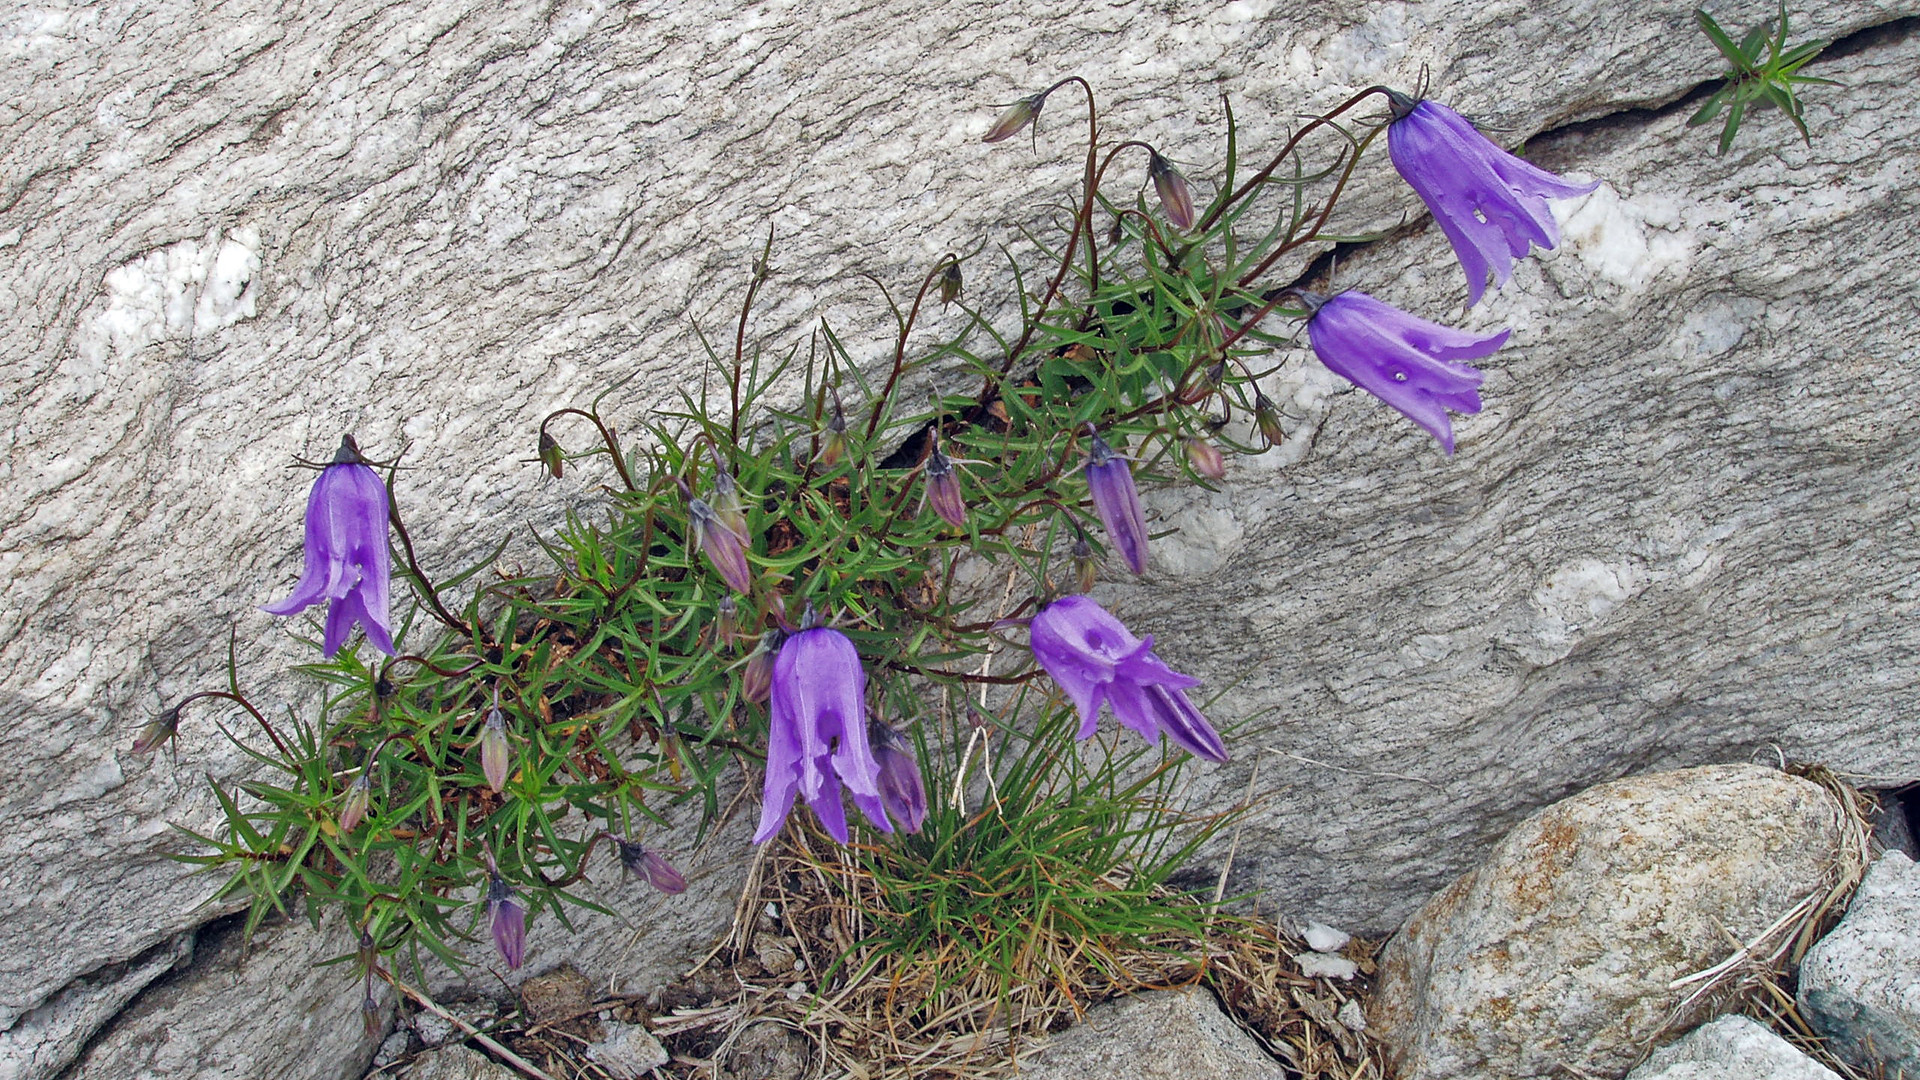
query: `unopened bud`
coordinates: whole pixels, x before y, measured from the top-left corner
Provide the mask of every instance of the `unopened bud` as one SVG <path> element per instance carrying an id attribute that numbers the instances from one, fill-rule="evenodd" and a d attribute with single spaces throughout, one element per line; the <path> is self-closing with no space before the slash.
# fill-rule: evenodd
<path id="1" fill-rule="evenodd" d="M 1196 436 L 1189 436 L 1184 441 L 1184 448 L 1189 461 L 1195 472 L 1209 480 L 1220 481 L 1225 478 L 1225 462 L 1222 454 L 1209 440 Z"/>
<path id="2" fill-rule="evenodd" d="M 180 708 L 176 706 L 165 710 L 142 728 L 132 746 L 132 752 L 142 754 L 150 752 L 176 736 L 180 717 Z"/>
<path id="3" fill-rule="evenodd" d="M 1264 394 L 1256 392 L 1255 405 L 1255 420 L 1257 429 L 1269 447 L 1278 447 L 1284 440 L 1284 435 L 1278 410 Z"/>
<path id="4" fill-rule="evenodd" d="M 1071 547 L 1072 563 L 1077 579 L 1078 591 L 1083 594 L 1091 591 L 1097 580 L 1098 562 L 1088 541 L 1083 538 L 1077 538 Z"/>
<path id="5" fill-rule="evenodd" d="M 730 472 L 720 468 L 715 475 L 715 497 L 711 505 L 722 524 L 744 540 L 749 535 L 745 510 L 739 495 L 736 483 Z"/>
<path id="6" fill-rule="evenodd" d="M 939 282 L 939 298 L 944 308 L 959 297 L 964 282 L 958 261 L 951 261 L 946 265 Z"/>
<path id="7" fill-rule="evenodd" d="M 982 142 L 991 143 L 1003 140 L 1025 128 L 1036 120 L 1044 103 L 1045 93 L 1040 93 L 1017 101 L 1001 114 L 983 138 Z"/>
<path id="8" fill-rule="evenodd" d="M 563 474 L 563 451 L 558 442 L 543 430 L 538 437 L 538 457 L 553 479 L 560 479 Z"/>
<path id="9" fill-rule="evenodd" d="M 938 516 L 956 528 L 964 529 L 966 521 L 965 505 L 960 492 L 956 470 L 951 461 L 936 442 L 929 455 L 925 471 L 927 500 L 932 506 Z"/>
<path id="10" fill-rule="evenodd" d="M 1210 391 L 1218 389 L 1225 381 L 1227 373 L 1227 366 L 1226 361 L 1222 359 L 1209 366 L 1205 371 L 1203 377 L 1205 381 L 1206 389 Z"/>
<path id="11" fill-rule="evenodd" d="M 509 774 L 510 762 L 510 751 L 504 713 L 498 708 L 496 695 L 496 704 L 489 710 L 480 742 L 482 770 L 492 791 L 497 794 L 503 791 Z"/>
<path id="12" fill-rule="evenodd" d="M 826 424 L 819 460 L 822 467 L 829 469 L 835 467 L 844 456 L 847 448 L 847 424 L 840 404 L 836 395 Z"/>
<path id="13" fill-rule="evenodd" d="M 361 1008 L 364 1032 L 370 1040 L 380 1036 L 384 1028 L 380 1014 L 378 1002 L 370 993 L 363 997 Z"/>
<path id="14" fill-rule="evenodd" d="M 780 631 L 774 630 L 763 635 L 759 644 L 749 658 L 742 671 L 742 695 L 745 700 L 762 705 L 769 700 L 772 688 L 774 660 L 784 636 Z"/>
<path id="15" fill-rule="evenodd" d="M 742 594 L 750 594 L 752 589 L 752 574 L 746 556 L 746 537 L 729 526 L 718 512 L 702 499 L 692 498 L 687 501 L 692 545 L 704 553 L 713 567 L 729 587 Z"/>
<path id="16" fill-rule="evenodd" d="M 351 833 L 366 816 L 370 807 L 371 791 L 370 762 L 368 767 L 362 770 L 351 783 L 344 799 L 338 821 L 342 833 Z"/>
<path id="17" fill-rule="evenodd" d="M 1107 242 L 1110 247 L 1118 247 L 1125 237 L 1124 216 L 1116 215 L 1107 233 Z"/>
<path id="18" fill-rule="evenodd" d="M 642 879 L 664 894 L 677 895 L 686 891 L 685 877 L 660 854 L 641 845 L 618 837 L 613 837 L 625 870 L 634 877 Z"/>
<path id="19" fill-rule="evenodd" d="M 737 634 L 738 624 L 738 605 L 733 596 L 729 595 L 722 598 L 717 607 L 717 623 L 716 628 L 717 644 L 723 648 L 730 648 Z"/>
<path id="20" fill-rule="evenodd" d="M 519 901 L 514 891 L 498 873 L 490 874 L 487 898 L 491 935 L 498 951 L 510 970 L 519 968 L 524 962 L 526 938 L 526 909 Z"/>
<path id="21" fill-rule="evenodd" d="M 1188 183 L 1178 170 L 1157 152 L 1150 152 L 1149 175 L 1153 182 L 1164 213 L 1175 228 L 1184 231 L 1191 228 L 1195 220 L 1195 212 Z"/>

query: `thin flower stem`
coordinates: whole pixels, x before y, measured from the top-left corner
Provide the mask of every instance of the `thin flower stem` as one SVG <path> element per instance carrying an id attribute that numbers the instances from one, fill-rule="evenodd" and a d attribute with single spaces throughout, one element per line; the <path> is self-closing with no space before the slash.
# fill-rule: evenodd
<path id="1" fill-rule="evenodd" d="M 474 629 L 447 610 L 439 599 L 436 590 L 419 565 L 410 536 L 401 518 L 395 493 L 395 470 L 391 470 L 386 484 L 390 521 L 400 539 L 406 563 L 436 618 L 449 628 L 462 635 L 471 637 L 475 633 Z"/>
<path id="2" fill-rule="evenodd" d="M 560 416 L 570 414 L 587 418 L 597 429 L 613 460 L 614 466 L 629 493 L 638 490 L 627 468 L 616 438 L 596 413 L 571 407 L 557 410 L 547 416 L 540 425 L 539 433 L 545 436 L 549 423 Z"/>
<path id="3" fill-rule="evenodd" d="M 1084 90 L 1088 105 L 1088 146 L 1084 171 L 1083 197 L 1058 270 L 1013 347 L 1009 349 L 1001 368 L 1002 377 L 1011 371 L 1037 331 L 1047 308 L 1058 294 L 1066 276 L 1073 264 L 1079 239 L 1091 229 L 1091 208 L 1096 192 L 1096 164 L 1098 149 L 1097 112 L 1094 94 L 1089 83 L 1079 76 L 1070 76 L 1049 87 L 1042 97 L 1070 83 L 1077 83 Z M 992 391 L 990 383 L 983 395 Z"/>
<path id="4" fill-rule="evenodd" d="M 887 379 L 872 406 L 864 440 L 871 443 L 899 376 L 903 373 L 907 340 L 928 291 L 950 264 L 957 264 L 957 257 L 949 252 L 929 270 L 921 283 L 907 317 L 900 325 L 893 362 Z"/>
<path id="5" fill-rule="evenodd" d="M 1387 87 L 1376 85 L 1360 91 L 1329 112 L 1313 119 L 1290 137 L 1270 163 L 1235 190 L 1227 199 L 1219 201 L 1203 218 L 1195 230 L 1204 233 L 1223 214 L 1266 181 L 1287 159 L 1305 136 L 1319 127 L 1327 125 L 1371 96 L 1378 94 L 1384 96 L 1392 93 Z"/>
<path id="6" fill-rule="evenodd" d="M 213 690 L 197 692 L 189 695 L 174 706 L 173 710 L 177 716 L 188 704 L 203 698 L 218 698 L 232 701 L 244 709 L 263 729 L 283 758 L 290 762 L 294 761 L 291 751 L 270 722 L 246 699 L 236 692 Z"/>

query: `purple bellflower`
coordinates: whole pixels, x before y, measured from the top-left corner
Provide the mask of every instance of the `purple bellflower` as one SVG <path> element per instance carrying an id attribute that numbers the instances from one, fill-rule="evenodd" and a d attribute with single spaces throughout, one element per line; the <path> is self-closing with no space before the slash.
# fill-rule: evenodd
<path id="1" fill-rule="evenodd" d="M 870 727 L 870 739 L 879 767 L 880 793 L 885 810 L 907 833 L 918 833 L 928 814 L 928 803 L 920 768 L 904 735 L 889 725 L 876 721 Z"/>
<path id="2" fill-rule="evenodd" d="M 1485 376 L 1462 361 L 1489 357 L 1507 341 L 1509 329 L 1484 337 L 1423 320 L 1360 292 L 1348 291 L 1328 298 L 1301 292 L 1301 299 L 1314 312 L 1307 325 L 1313 351 L 1325 366 L 1395 408 L 1436 438 L 1448 455 L 1454 451 L 1454 440 L 1448 410 L 1472 415 L 1483 407 L 1477 389 Z"/>
<path id="3" fill-rule="evenodd" d="M 1390 92 L 1389 154 L 1398 172 L 1416 190 L 1452 244 L 1469 281 L 1469 307 L 1481 298 L 1490 272 L 1502 287 L 1509 281 L 1513 262 L 1528 255 L 1532 244 L 1551 250 L 1559 241 L 1559 231 L 1546 200 L 1584 195 L 1598 188 L 1598 181 L 1585 184 L 1568 182 L 1497 147 L 1461 115 L 1438 103 Z"/>
<path id="4" fill-rule="evenodd" d="M 389 519 L 387 490 L 376 472 L 364 461 L 351 435 L 345 436 L 332 462 L 323 469 L 311 489 L 305 518 L 304 571 L 288 598 L 263 608 L 268 614 L 291 616 L 322 600 L 330 602 L 323 632 L 323 655 L 330 659 L 337 653 L 357 621 L 376 650 L 394 656 L 389 617 L 390 556 L 387 541 Z"/>
<path id="5" fill-rule="evenodd" d="M 524 963 L 526 931 L 526 910 L 504 878 L 496 872 L 490 872 L 487 901 L 490 929 L 495 946 L 510 970 L 518 969 Z"/>
<path id="6" fill-rule="evenodd" d="M 1083 740 L 1094 734 L 1102 704 L 1108 706 L 1120 722 L 1154 745 L 1163 732 L 1176 744 L 1198 756 L 1222 763 L 1229 758 L 1220 736 L 1184 693 L 1200 683 L 1197 679 L 1171 670 L 1152 651 L 1152 639 L 1135 637 L 1112 615 L 1086 596 L 1070 595 L 1056 600 L 1031 619 L 1029 644 L 1038 663 L 1072 700 L 1083 722 L 1077 736 Z"/>
<path id="7" fill-rule="evenodd" d="M 1096 513 L 1106 529 L 1110 542 L 1133 573 L 1142 574 L 1146 571 L 1148 535 L 1136 485 L 1128 462 L 1096 434 L 1092 434 L 1088 460 L 1085 467 L 1090 493 Z"/>
<path id="8" fill-rule="evenodd" d="M 856 648 L 844 634 L 825 626 L 800 631 L 786 638 L 773 662 L 763 813 L 754 843 L 764 843 L 779 832 L 798 795 L 804 797 L 827 832 L 843 844 L 849 837 L 841 795 L 842 783 L 851 791 L 854 803 L 881 832 L 892 832 L 881 795 L 879 766 L 869 742 L 865 694 L 866 679 Z"/>

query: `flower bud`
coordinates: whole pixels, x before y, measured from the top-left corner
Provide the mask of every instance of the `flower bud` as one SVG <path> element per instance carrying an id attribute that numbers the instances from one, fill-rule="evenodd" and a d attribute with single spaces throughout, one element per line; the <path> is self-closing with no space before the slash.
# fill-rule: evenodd
<path id="1" fill-rule="evenodd" d="M 180 710 L 177 705 L 163 711 L 142 728 L 131 748 L 134 753 L 141 754 L 151 752 L 176 736 L 180 717 Z"/>
<path id="2" fill-rule="evenodd" d="M 526 931 L 525 909 L 505 880 L 498 873 L 490 873 L 487 901 L 491 934 L 496 948 L 511 971 L 518 968 L 524 963 Z"/>
<path id="3" fill-rule="evenodd" d="M 368 767 L 362 770 L 351 783 L 344 799 L 338 821 L 342 833 L 351 833 L 365 817 L 370 807 L 371 791 L 370 762 Z"/>
<path id="4" fill-rule="evenodd" d="M 1196 218 L 1189 185 L 1185 178 L 1163 157 L 1156 151 L 1151 151 L 1149 163 L 1149 175 L 1153 182 L 1164 213 L 1177 230 L 1184 231 L 1192 227 Z"/>
<path id="5" fill-rule="evenodd" d="M 363 998 L 361 1009 L 363 1024 L 363 1031 L 369 1040 L 376 1039 L 382 1034 L 384 1027 L 380 1014 L 378 1002 L 371 994 L 366 994 Z"/>
<path id="6" fill-rule="evenodd" d="M 830 469 L 836 466 L 844 456 L 847 448 L 847 423 L 837 395 L 833 401 L 831 411 L 825 427 L 824 436 L 818 460 L 823 468 Z"/>
<path id="7" fill-rule="evenodd" d="M 733 596 L 729 595 L 722 598 L 717 606 L 716 635 L 716 645 L 724 649 L 730 649 L 737 635 L 738 627 L 738 605 Z"/>
<path id="8" fill-rule="evenodd" d="M 878 766 L 879 790 L 882 805 L 887 815 L 905 832 L 916 833 L 920 831 L 928 814 L 928 803 L 920 768 L 905 737 L 891 726 L 876 720 L 869 726 L 869 739 Z"/>
<path id="9" fill-rule="evenodd" d="M 504 714 L 498 707 L 496 693 L 496 704 L 488 712 L 480 742 L 482 770 L 492 791 L 497 794 L 502 791 L 508 778 L 510 762 L 510 750 Z"/>
<path id="10" fill-rule="evenodd" d="M 563 450 L 554 438 L 544 431 L 539 433 L 537 455 L 553 479 L 560 479 L 563 474 Z"/>
<path id="11" fill-rule="evenodd" d="M 1285 439 L 1278 410 L 1264 394 L 1256 391 L 1255 404 L 1255 418 L 1256 426 L 1263 439 L 1269 447 L 1278 447 Z"/>
<path id="12" fill-rule="evenodd" d="M 929 455 L 925 469 L 926 497 L 938 516 L 956 528 L 965 529 L 966 511 L 959 487 L 956 471 L 951 461 L 941 449 L 936 441 Z"/>
<path id="13" fill-rule="evenodd" d="M 715 497 L 711 504 L 716 515 L 723 525 L 744 540 L 749 534 L 746 514 L 734 479 L 728 470 L 719 469 L 715 477 Z"/>
<path id="14" fill-rule="evenodd" d="M 1106 442 L 1094 433 L 1085 469 L 1094 509 L 1108 532 L 1109 541 L 1132 572 L 1143 575 L 1147 565 L 1148 534 L 1136 486 L 1127 460 L 1114 452 Z"/>
<path id="15" fill-rule="evenodd" d="M 1072 564 L 1077 577 L 1078 592 L 1083 593 L 1091 591 L 1097 581 L 1098 562 L 1088 541 L 1083 537 L 1074 540 L 1071 550 Z"/>
<path id="16" fill-rule="evenodd" d="M 734 531 L 708 503 L 698 498 L 687 500 L 692 545 L 705 553 L 710 563 L 729 587 L 742 594 L 751 594 L 752 576 L 746 556 L 746 538 L 743 533 Z"/>
<path id="17" fill-rule="evenodd" d="M 765 704 L 771 696 L 774 660 L 784 635 L 775 629 L 763 635 L 759 644 L 749 658 L 742 672 L 742 695 L 745 700 L 758 704 Z"/>
<path id="18" fill-rule="evenodd" d="M 946 265 L 939 282 L 939 298 L 944 308 L 959 297 L 964 282 L 958 261 L 951 261 Z"/>
<path id="19" fill-rule="evenodd" d="M 1025 128 L 1036 120 L 1044 103 L 1045 92 L 1021 99 L 1010 106 L 999 116 L 982 141 L 988 143 L 994 143 L 1005 139 Z"/>
<path id="20" fill-rule="evenodd" d="M 1190 464 L 1196 473 L 1210 480 L 1221 481 L 1225 476 L 1225 462 L 1221 453 L 1209 440 L 1196 436 L 1190 436 L 1184 439 L 1184 448 Z"/>
<path id="21" fill-rule="evenodd" d="M 639 844 L 613 836 L 620 858 L 626 871 L 633 876 L 645 880 L 660 892 L 669 895 L 677 895 L 686 891 L 685 877 L 661 855 Z"/>

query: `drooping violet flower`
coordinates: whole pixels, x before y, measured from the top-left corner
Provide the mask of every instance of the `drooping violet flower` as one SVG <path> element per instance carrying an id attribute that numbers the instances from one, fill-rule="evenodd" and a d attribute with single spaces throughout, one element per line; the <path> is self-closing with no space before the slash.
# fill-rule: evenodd
<path id="1" fill-rule="evenodd" d="M 1088 460 L 1085 467 L 1090 493 L 1096 513 L 1108 533 L 1110 542 L 1133 573 L 1142 575 L 1146 570 L 1148 534 L 1138 494 L 1129 463 L 1096 434 L 1092 434 Z"/>
<path id="2" fill-rule="evenodd" d="M 683 893 L 687 886 L 684 876 L 657 852 L 636 843 L 607 833 L 615 842 L 619 856 L 626 871 L 634 877 L 645 880 L 663 894 L 676 895 Z"/>
<path id="3" fill-rule="evenodd" d="M 351 435 L 345 436 L 332 462 L 323 469 L 311 489 L 306 513 L 303 574 L 287 599 L 262 608 L 272 615 L 289 616 L 325 599 L 329 604 L 323 635 L 323 655 L 330 659 L 336 654 L 357 621 L 376 650 L 394 656 L 389 613 L 390 556 L 386 538 L 389 520 L 387 490 L 376 472 L 366 463 Z"/>
<path id="4" fill-rule="evenodd" d="M 1200 684 L 1198 679 L 1171 670 L 1152 651 L 1152 638 L 1139 639 L 1096 602 L 1084 596 L 1070 595 L 1054 601 L 1032 618 L 1029 629 L 1031 650 L 1042 668 L 1070 696 L 1082 721 L 1078 737 L 1084 740 L 1094 733 L 1102 704 L 1108 706 L 1119 721 L 1154 745 L 1163 732 L 1176 744 L 1194 754 L 1221 763 L 1229 759 L 1218 733 L 1186 696 L 1186 689 Z"/>
<path id="5" fill-rule="evenodd" d="M 1546 200 L 1588 194 L 1600 184 L 1567 182 L 1501 149 L 1478 131 L 1471 122 L 1444 105 L 1391 92 L 1390 107 L 1394 118 L 1388 129 L 1389 154 L 1398 172 L 1419 194 L 1451 242 L 1469 281 L 1469 307 L 1481 298 L 1490 272 L 1503 287 L 1510 279 L 1513 262 L 1528 255 L 1532 244 L 1551 250 L 1559 241 L 1558 228 Z"/>
<path id="6" fill-rule="evenodd" d="M 131 748 L 134 753 L 143 754 L 155 750 L 163 744 L 177 737 L 180 720 L 180 706 L 176 705 L 163 711 L 153 720 L 143 726 Z"/>
<path id="7" fill-rule="evenodd" d="M 490 872 L 487 901 L 491 935 L 498 952 L 511 970 L 519 968 L 524 961 L 526 930 L 526 910 L 504 878 L 496 872 Z"/>
<path id="8" fill-rule="evenodd" d="M 1150 151 L 1148 171 L 1164 213 L 1175 228 L 1184 232 L 1192 227 L 1196 217 L 1189 184 L 1177 169 L 1156 151 Z"/>
<path id="9" fill-rule="evenodd" d="M 752 575 L 746 556 L 747 536 L 733 529 L 727 519 L 702 499 L 690 498 L 687 503 L 692 545 L 704 553 L 713 567 L 729 587 L 742 594 L 750 595 L 752 590 Z"/>
<path id="10" fill-rule="evenodd" d="M 856 648 L 844 634 L 825 626 L 793 633 L 780 647 L 773 664 L 763 814 L 753 842 L 762 844 L 778 833 L 797 796 L 804 797 L 827 832 L 844 844 L 849 837 L 841 795 L 842 783 L 852 794 L 853 802 L 879 831 L 892 833 L 880 792 L 879 765 L 869 744 L 865 692 L 866 680 Z"/>
<path id="11" fill-rule="evenodd" d="M 940 447 L 937 438 L 928 456 L 925 468 L 926 499 L 938 516 L 956 528 L 965 529 L 966 510 L 959 486 L 957 472 L 953 462 Z"/>
<path id="12" fill-rule="evenodd" d="M 1454 441 L 1448 410 L 1471 415 L 1483 407 L 1477 389 L 1485 376 L 1462 361 L 1488 357 L 1506 342 L 1510 329 L 1483 337 L 1423 320 L 1360 292 L 1349 291 L 1327 298 L 1301 292 L 1302 301 L 1314 312 L 1307 325 L 1313 351 L 1325 366 L 1403 413 L 1438 440 L 1447 454 L 1453 453 Z"/>
<path id="13" fill-rule="evenodd" d="M 879 767 L 880 792 L 883 805 L 888 815 L 908 833 L 919 833 L 928 814 L 928 803 L 920 767 L 905 736 L 889 725 L 875 720 L 870 727 L 870 739 Z"/>

